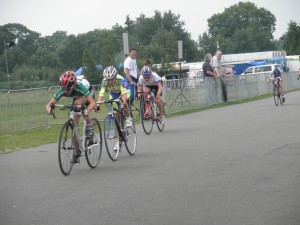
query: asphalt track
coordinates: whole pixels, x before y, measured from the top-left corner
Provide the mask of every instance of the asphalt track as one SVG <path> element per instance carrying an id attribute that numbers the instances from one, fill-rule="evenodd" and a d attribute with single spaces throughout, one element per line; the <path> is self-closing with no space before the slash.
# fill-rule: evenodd
<path id="1" fill-rule="evenodd" d="M 131 157 L 124 149 L 117 162 L 110 161 L 104 147 L 100 165 L 95 169 L 90 169 L 83 157 L 80 164 L 75 166 L 69 176 L 62 175 L 59 169 L 57 157 L 57 143 L 0 155 L 0 225 L 74 225 L 80 224 L 89 225 L 300 225 L 300 219 L 300 91 L 286 94 L 286 103 L 282 106 L 275 107 L 272 98 L 219 108 L 166 119 L 165 131 L 161 133 L 155 128 L 150 136 L 144 134 L 142 128 L 138 125 L 138 148 L 135 156 Z"/>

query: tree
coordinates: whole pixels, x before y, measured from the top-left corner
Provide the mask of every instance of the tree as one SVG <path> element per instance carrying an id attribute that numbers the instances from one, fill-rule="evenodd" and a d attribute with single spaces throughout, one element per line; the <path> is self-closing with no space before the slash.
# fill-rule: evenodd
<path id="1" fill-rule="evenodd" d="M 282 38 L 281 36 L 281 41 L 285 41 L 284 42 L 283 46 L 286 51 L 288 55 L 299 55 L 300 53 L 300 25 L 293 21 L 289 21 L 291 22 L 288 25 L 288 30 Z"/>
<path id="2" fill-rule="evenodd" d="M 60 46 L 57 50 L 58 57 L 65 69 L 70 70 L 75 70 L 81 67 L 82 60 L 83 56 L 83 52 L 84 50 L 82 45 L 78 38 L 77 39 L 75 35 L 70 35 L 69 37 L 62 42 Z"/>
<path id="3" fill-rule="evenodd" d="M 207 51 L 212 53 L 217 50 L 217 42 L 221 51 L 228 53 L 236 53 L 260 51 L 274 50 L 275 46 L 273 42 L 272 42 L 276 19 L 272 13 L 264 8 L 257 8 L 255 4 L 250 2 L 239 2 L 239 3 L 225 9 L 223 13 L 215 14 L 210 18 L 208 20 L 208 32 L 199 37 L 199 46 L 204 46 Z"/>

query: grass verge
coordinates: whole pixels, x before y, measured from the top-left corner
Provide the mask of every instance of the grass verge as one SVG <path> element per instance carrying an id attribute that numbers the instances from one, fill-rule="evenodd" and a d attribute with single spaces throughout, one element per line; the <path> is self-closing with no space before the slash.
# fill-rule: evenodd
<path id="1" fill-rule="evenodd" d="M 60 133 L 61 125 L 52 125 L 51 128 L 43 128 L 35 129 L 24 131 L 13 133 L 9 133 L 5 131 L 0 131 L 0 138 L 1 142 L 0 149 L 0 153 L 7 153 L 23 149 L 26 149 L 43 145 L 51 143 L 54 143 L 58 141 L 59 133 Z M 242 100 L 232 101 L 225 103 L 217 104 L 206 107 L 195 109 L 188 110 L 172 114 L 166 116 L 169 117 L 177 116 L 202 111 L 227 106 L 244 103 L 248 102 L 262 99 L 267 98 L 272 96 L 272 94 L 267 94 L 251 98 Z"/>

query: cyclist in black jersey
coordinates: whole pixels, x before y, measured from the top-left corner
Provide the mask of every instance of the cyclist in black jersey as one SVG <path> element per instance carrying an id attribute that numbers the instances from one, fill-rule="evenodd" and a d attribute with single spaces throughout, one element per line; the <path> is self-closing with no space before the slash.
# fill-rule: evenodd
<path id="1" fill-rule="evenodd" d="M 278 78 L 280 79 L 279 86 L 279 90 L 282 96 L 282 102 L 285 102 L 285 98 L 283 90 L 283 78 L 282 73 L 283 73 L 281 69 L 278 67 L 274 68 L 274 69 L 269 76 L 272 78 Z M 274 86 L 274 79 L 272 82 Z"/>

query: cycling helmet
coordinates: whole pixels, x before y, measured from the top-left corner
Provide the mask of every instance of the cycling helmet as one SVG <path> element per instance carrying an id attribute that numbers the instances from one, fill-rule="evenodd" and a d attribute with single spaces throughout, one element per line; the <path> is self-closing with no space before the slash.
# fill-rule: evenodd
<path id="1" fill-rule="evenodd" d="M 150 68 L 148 66 L 145 66 L 141 69 L 141 73 L 144 78 L 148 78 L 152 76 L 152 72 Z"/>
<path id="2" fill-rule="evenodd" d="M 68 92 L 69 91 L 76 87 L 77 81 L 75 73 L 72 71 L 68 71 L 66 72 L 60 76 L 60 84 L 63 89 Z"/>
<path id="3" fill-rule="evenodd" d="M 116 68 L 113 67 L 113 66 L 109 66 L 105 68 L 103 72 L 103 75 L 105 79 L 112 79 L 117 75 L 117 71 Z"/>

